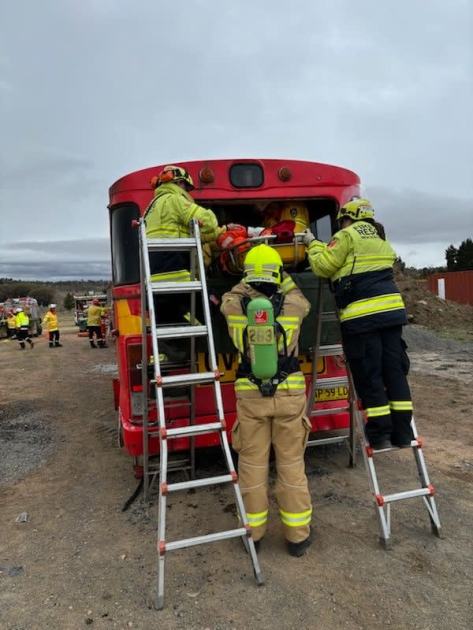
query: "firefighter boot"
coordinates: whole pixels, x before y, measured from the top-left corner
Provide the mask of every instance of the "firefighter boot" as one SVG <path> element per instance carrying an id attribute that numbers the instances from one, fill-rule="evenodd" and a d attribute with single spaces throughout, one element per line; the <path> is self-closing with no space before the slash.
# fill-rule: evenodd
<path id="1" fill-rule="evenodd" d="M 49 342 L 49 348 L 53 348 L 54 346 L 55 345 L 51 342 Z"/>
<path id="2" fill-rule="evenodd" d="M 31 349 L 35 348 L 34 347 L 34 343 L 31 339 L 27 339 L 27 340 L 29 344 Z"/>
<path id="3" fill-rule="evenodd" d="M 62 344 L 60 342 L 56 342 L 55 345 L 55 347 L 62 347 Z"/>
<path id="4" fill-rule="evenodd" d="M 97 346 L 92 339 L 91 341 L 90 339 L 90 347 L 93 348 L 97 348 Z"/>
<path id="5" fill-rule="evenodd" d="M 299 557 L 303 556 L 312 543 L 312 528 L 308 537 L 304 540 L 300 542 L 296 543 L 287 541 L 287 546 L 288 552 L 291 556 L 295 557 Z"/>

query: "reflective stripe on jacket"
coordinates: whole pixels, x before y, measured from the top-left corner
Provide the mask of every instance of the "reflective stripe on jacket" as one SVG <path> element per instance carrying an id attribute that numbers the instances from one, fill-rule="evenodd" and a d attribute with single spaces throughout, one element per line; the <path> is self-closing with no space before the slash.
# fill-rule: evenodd
<path id="1" fill-rule="evenodd" d="M 52 313 L 51 311 L 47 311 L 43 319 L 43 325 L 47 326 L 47 330 L 50 332 L 57 331 L 58 329 L 58 319 L 57 314 Z"/>
<path id="2" fill-rule="evenodd" d="M 390 244 L 379 237 L 375 227 L 365 221 L 358 221 L 336 233 L 328 245 L 315 240 L 309 245 L 308 252 L 309 262 L 313 272 L 319 276 L 331 279 L 334 284 L 336 300 L 343 332 L 347 334 L 354 334 L 391 326 L 404 325 L 407 321 L 404 302 L 394 281 L 392 269 L 396 255 Z"/>
<path id="3" fill-rule="evenodd" d="M 286 335 L 288 355 L 298 356 L 298 342 L 302 321 L 310 309 L 310 304 L 293 282 L 291 277 L 285 275 L 283 280 L 291 280 L 285 284 L 287 288 L 291 282 L 293 286 L 285 295 L 281 310 L 276 319 L 284 329 Z M 246 283 L 240 282 L 231 291 L 224 294 L 222 298 L 221 311 L 226 318 L 230 335 L 235 346 L 240 354 L 244 354 L 244 334 L 248 321 L 242 306 L 242 298 L 246 297 L 250 299 L 263 296 Z M 275 396 L 298 394 L 305 391 L 305 379 L 301 371 L 297 371 L 288 375 L 286 379 L 278 385 Z M 247 397 L 262 397 L 258 386 L 247 377 L 237 378 L 235 385 L 235 391 L 238 398 Z M 283 349 L 283 336 L 278 334 L 278 349 L 281 353 Z"/>

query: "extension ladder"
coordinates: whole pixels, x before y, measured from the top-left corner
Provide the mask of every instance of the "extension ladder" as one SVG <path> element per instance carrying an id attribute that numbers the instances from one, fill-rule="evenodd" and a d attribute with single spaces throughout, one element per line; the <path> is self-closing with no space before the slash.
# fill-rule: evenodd
<path id="1" fill-rule="evenodd" d="M 158 429 L 160 446 L 159 469 L 158 531 L 157 545 L 159 556 L 155 608 L 163 609 L 164 601 L 165 558 L 167 552 L 202 544 L 241 537 L 251 561 L 258 586 L 264 582 L 247 518 L 227 437 L 218 365 L 215 351 L 208 298 L 203 254 L 198 222 L 192 221 L 190 238 L 160 239 L 147 239 L 145 224 L 142 219 L 139 223 L 141 295 L 142 329 L 143 438 L 143 454 L 145 493 L 145 500 L 148 500 L 149 486 L 149 472 L 148 468 L 149 450 L 148 442 L 150 430 L 153 426 L 148 416 L 148 330 L 146 315 L 148 310 L 151 338 L 154 376 L 150 381 L 155 390 L 158 419 L 154 427 Z M 234 490 L 240 526 L 234 529 L 166 542 L 166 503 L 168 494 L 175 491 L 193 489 L 231 483 Z M 168 440 L 187 437 L 191 439 L 196 436 L 211 433 L 218 434 L 226 463 L 227 474 L 175 483 L 168 483 Z M 205 424 L 194 424 L 192 415 L 188 426 L 173 428 L 167 427 L 164 389 L 176 387 L 193 387 L 200 384 L 209 384 L 213 386 L 216 410 L 216 421 Z M 153 282 L 151 278 L 149 252 L 177 252 L 189 252 L 191 279 L 185 282 Z M 176 295 L 191 294 L 191 315 L 189 324 L 157 326 L 153 296 L 161 294 Z M 191 354 L 190 371 L 185 374 L 163 375 L 160 362 L 159 341 L 166 339 L 191 339 Z M 196 337 L 206 338 L 211 368 L 210 372 L 198 372 L 194 361 Z M 197 293 L 201 293 L 205 324 L 197 323 L 195 317 L 195 298 Z"/>
<path id="2" fill-rule="evenodd" d="M 380 530 L 380 542 L 386 549 L 390 548 L 391 540 L 391 504 L 397 501 L 421 497 L 427 509 L 432 531 L 437 537 L 441 537 L 441 525 L 434 496 L 436 490 L 430 480 L 423 452 L 423 442 L 418 434 L 415 421 L 413 416 L 411 423 L 414 438 L 411 442 L 410 447 L 413 452 L 421 487 L 389 494 L 382 494 L 374 460 L 375 456 L 394 451 L 401 450 L 397 447 L 375 450 L 370 446 L 365 434 L 365 424 L 367 420 L 360 401 L 357 395 L 350 367 L 346 364 L 347 376 L 339 379 L 317 379 L 316 361 L 318 356 L 335 356 L 343 353 L 343 348 L 341 344 L 329 345 L 324 346 L 320 344 L 321 338 L 321 329 L 323 321 L 334 321 L 339 319 L 336 311 L 324 312 L 322 305 L 322 280 L 319 287 L 318 315 L 315 347 L 313 351 L 313 378 L 308 405 L 312 415 L 322 415 L 326 413 L 333 413 L 334 409 L 314 411 L 313 407 L 316 402 L 316 389 L 328 386 L 328 382 L 333 381 L 332 387 L 340 384 L 348 386 L 348 399 L 347 404 L 339 410 L 350 410 L 350 429 L 349 438 L 350 463 L 354 466 L 355 448 L 355 437 L 357 432 L 362 451 L 370 487 L 373 497 Z M 329 438 L 324 443 L 332 443 L 344 438 Z M 325 440 L 313 440 L 313 444 L 318 445 Z"/>

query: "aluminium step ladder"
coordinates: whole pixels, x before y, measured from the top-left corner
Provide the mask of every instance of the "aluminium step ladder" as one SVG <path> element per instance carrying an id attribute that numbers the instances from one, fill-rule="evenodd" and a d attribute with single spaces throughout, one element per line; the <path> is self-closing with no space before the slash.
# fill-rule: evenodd
<path id="1" fill-rule="evenodd" d="M 139 223 L 142 329 L 143 434 L 144 460 L 145 468 L 148 457 L 148 441 L 150 425 L 148 413 L 148 331 L 145 313 L 148 307 L 154 374 L 151 383 L 155 390 L 158 417 L 157 421 L 160 445 L 158 519 L 158 553 L 157 588 L 155 606 L 158 610 L 163 608 L 164 600 L 165 558 L 167 552 L 193 546 L 237 537 L 241 538 L 251 561 L 257 585 L 264 583 L 249 525 L 227 437 L 218 365 L 215 351 L 199 226 L 196 221 L 191 221 L 191 237 L 172 239 L 147 239 L 145 224 L 142 219 Z M 240 526 L 234 529 L 187 538 L 170 542 L 166 542 L 166 504 L 168 494 L 175 491 L 194 489 L 229 483 L 233 486 Z M 168 439 L 188 438 L 211 433 L 218 434 L 227 467 L 227 474 L 175 483 L 168 483 Z M 191 423 L 185 427 L 167 428 L 164 389 L 176 387 L 193 387 L 200 384 L 213 385 L 217 421 L 204 424 Z M 190 253 L 191 280 L 183 282 L 153 282 L 151 278 L 149 252 L 173 252 L 177 251 Z M 172 294 L 177 295 L 191 293 L 191 316 L 189 325 L 157 326 L 153 295 Z M 190 372 L 185 374 L 163 375 L 160 362 L 159 343 L 163 339 L 191 339 L 191 357 Z M 197 337 L 205 337 L 207 341 L 211 371 L 198 373 L 194 359 L 195 349 L 194 343 Z M 195 300 L 197 293 L 201 293 L 205 324 L 197 323 L 195 319 Z"/>
<path id="2" fill-rule="evenodd" d="M 397 447 L 375 450 L 370 446 L 365 433 L 365 424 L 367 420 L 360 401 L 357 395 L 352 373 L 346 363 L 347 377 L 317 380 L 316 360 L 318 356 L 332 356 L 343 354 L 343 348 L 341 344 L 321 346 L 321 329 L 323 321 L 338 321 L 338 315 L 337 311 L 329 312 L 323 312 L 322 303 L 322 280 L 319 286 L 318 299 L 318 315 L 315 347 L 313 351 L 313 377 L 312 386 L 308 403 L 308 413 L 312 412 L 312 415 L 321 415 L 334 410 L 313 410 L 317 389 L 325 386 L 329 381 L 333 381 L 333 386 L 341 385 L 348 385 L 348 401 L 346 407 L 339 410 L 350 410 L 350 429 L 349 440 L 350 462 L 353 466 L 355 462 L 356 432 L 360 443 L 366 468 L 368 474 L 369 484 L 373 497 L 380 530 L 380 542 L 384 548 L 389 549 L 391 545 L 391 504 L 397 501 L 421 497 L 426 506 L 433 534 L 441 538 L 441 525 L 434 496 L 436 490 L 430 480 L 423 452 L 423 441 L 418 434 L 414 417 L 412 417 L 411 426 L 414 438 L 408 448 L 412 449 L 416 465 L 421 487 L 389 494 L 382 494 L 373 457 L 386 453 L 401 450 Z M 314 440 L 315 445 L 323 443 L 332 443 L 340 440 L 328 438 L 327 440 Z"/>
<path id="3" fill-rule="evenodd" d="M 401 450 L 397 447 L 377 450 L 370 446 L 365 434 L 365 429 L 366 416 L 360 404 L 358 404 L 354 412 L 365 465 L 368 475 L 370 489 L 373 495 L 380 531 L 379 541 L 385 549 L 389 549 L 391 545 L 391 504 L 402 500 L 421 497 L 427 510 L 432 532 L 437 537 L 442 538 L 442 529 L 435 499 L 435 488 L 430 480 L 423 452 L 423 440 L 418 434 L 414 416 L 411 421 L 411 426 L 414 438 L 409 445 L 412 450 L 421 487 L 383 495 L 381 491 L 375 464 L 375 456 Z M 349 371 L 350 389 L 354 390 L 353 377 Z"/>

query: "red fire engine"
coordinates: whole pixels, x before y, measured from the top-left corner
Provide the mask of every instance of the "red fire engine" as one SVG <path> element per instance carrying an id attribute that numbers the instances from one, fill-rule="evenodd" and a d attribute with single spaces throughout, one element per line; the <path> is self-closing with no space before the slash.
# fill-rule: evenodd
<path id="1" fill-rule="evenodd" d="M 359 178 L 355 173 L 340 167 L 305 161 L 270 159 L 223 159 L 177 163 L 190 173 L 196 186 L 192 194 L 197 203 L 214 211 L 221 226 L 233 223 L 245 226 L 263 226 L 275 208 L 288 202 L 306 205 L 311 231 L 321 240 L 328 241 L 336 228 L 335 219 L 339 207 L 359 192 Z M 131 224 L 143 214 L 153 197 L 151 179 L 163 169 L 163 164 L 126 175 L 111 185 L 109 203 L 112 252 L 114 321 L 117 342 L 118 377 L 114 382 L 115 403 L 118 410 L 121 439 L 126 450 L 134 458 L 135 470 L 139 472 L 140 457 L 143 453 L 141 404 L 142 398 L 141 356 L 141 325 L 138 232 Z M 213 250 L 214 262 L 209 266 L 207 278 L 216 350 L 222 375 L 221 382 L 227 425 L 229 432 L 235 419 L 235 399 L 233 385 L 239 356 L 228 336 L 226 323 L 218 308 L 220 296 L 240 280 L 236 269 L 225 263 L 221 252 Z M 300 363 L 309 388 L 311 379 L 312 367 L 310 351 L 314 338 L 316 299 L 319 280 L 309 270 L 299 245 L 289 244 L 280 251 L 286 268 L 314 307 L 305 320 L 301 332 Z M 326 408 L 328 414 L 311 418 L 314 433 L 344 431 L 349 425 L 349 413 L 337 411 L 330 414 L 330 409 L 340 408 L 340 401 L 347 398 L 346 387 L 322 389 L 318 392 L 317 409 Z M 201 423 L 211 422 L 214 414 L 213 394 L 210 386 L 197 386 L 195 400 L 195 422 Z M 318 378 L 342 376 L 346 373 L 342 357 L 319 357 L 317 367 Z M 175 401 L 169 410 L 167 419 L 175 428 L 189 423 L 189 406 Z M 213 435 L 203 435 L 196 438 L 196 447 L 213 446 L 219 438 Z M 169 450 L 182 451 L 189 449 L 189 437 L 171 441 Z M 334 324 L 325 343 L 339 343 L 339 327 Z M 198 364 L 201 371 L 208 371 L 205 352 L 199 352 Z M 150 455 L 159 452 L 159 439 L 149 439 Z M 156 411 L 150 410 L 150 420 L 156 417 Z M 330 293 L 324 299 L 332 302 Z"/>

